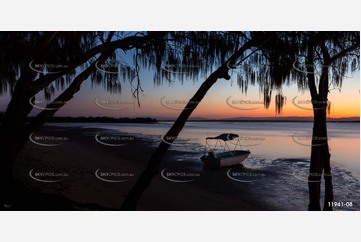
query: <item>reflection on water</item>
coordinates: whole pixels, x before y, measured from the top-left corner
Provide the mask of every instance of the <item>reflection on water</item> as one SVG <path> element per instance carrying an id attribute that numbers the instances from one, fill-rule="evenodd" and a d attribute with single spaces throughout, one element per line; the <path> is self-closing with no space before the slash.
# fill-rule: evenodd
<path id="1" fill-rule="evenodd" d="M 207 190 L 214 192 L 214 189 L 227 179 L 227 170 L 214 173 L 204 168 L 200 158 L 204 150 L 205 138 L 211 136 L 216 136 L 222 133 L 235 133 L 239 135 L 244 149 L 249 149 L 252 153 L 243 163 L 244 167 L 243 171 L 253 174 L 265 174 L 262 178 L 257 177 L 257 184 L 252 190 L 257 194 L 261 194 L 260 200 L 264 200 L 265 204 L 273 205 L 288 210 L 306 210 L 308 201 L 308 194 L 307 183 L 310 161 L 312 123 L 284 122 L 280 123 L 268 122 L 261 123 L 241 122 L 188 122 L 178 138 L 172 145 L 169 151 L 170 155 L 165 157 L 163 168 L 183 171 L 184 169 L 200 173 L 200 177 L 195 183 Z M 359 123 L 328 123 L 328 130 L 335 201 L 353 202 L 353 207 L 334 208 L 334 210 L 359 210 L 359 175 L 360 145 L 359 136 L 360 132 Z M 171 122 L 161 122 L 157 124 L 106 124 L 102 123 L 80 124 L 51 124 L 65 127 L 73 126 L 92 128 L 111 129 L 115 132 L 125 132 L 135 136 L 143 137 L 148 146 L 156 147 L 161 142 L 161 138 L 168 130 L 172 124 Z M 229 192 L 229 196 L 244 198 L 240 189 L 245 185 L 230 179 L 227 189 L 222 188 L 222 193 Z M 244 180 L 244 177 L 235 177 L 235 180 Z M 322 183 L 322 194 L 324 194 L 324 183 Z M 252 182 L 246 185 L 251 186 Z"/>
<path id="2" fill-rule="evenodd" d="M 309 159 L 311 150 L 312 122 L 188 122 L 177 139 L 172 146 L 171 150 L 176 150 L 190 152 L 201 152 L 205 143 L 205 138 L 211 136 L 216 136 L 222 133 L 235 133 L 239 135 L 244 149 L 251 150 L 253 156 L 258 156 L 271 159 L 284 158 L 296 158 Z M 359 178 L 360 162 L 360 128 L 359 123 L 328 123 L 328 128 L 329 144 L 331 156 L 331 163 L 343 167 L 351 172 Z M 58 126 L 75 126 L 113 129 L 120 132 L 124 132 L 146 136 L 154 141 L 150 145 L 156 146 L 161 140 L 161 136 L 166 133 L 173 123 L 171 122 L 161 122 L 157 124 L 139 124 L 123 123 L 119 124 L 99 123 L 92 123 L 86 124 L 82 123 L 56 124 L 51 124 Z"/>

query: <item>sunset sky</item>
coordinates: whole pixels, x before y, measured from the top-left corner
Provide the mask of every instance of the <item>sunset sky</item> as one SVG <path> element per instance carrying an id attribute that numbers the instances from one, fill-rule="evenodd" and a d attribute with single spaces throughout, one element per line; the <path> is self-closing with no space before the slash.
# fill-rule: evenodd
<path id="1" fill-rule="evenodd" d="M 162 85 L 158 87 L 154 85 L 151 71 L 142 70 L 141 75 L 141 81 L 144 92 L 140 97 L 141 108 L 137 106 L 134 101 L 131 94 L 131 90 L 129 82 L 122 81 L 122 94 L 110 94 L 104 91 L 102 87 L 92 87 L 89 79 L 83 84 L 81 89 L 72 100 L 56 113 L 56 116 L 97 116 L 120 117 L 138 117 L 167 118 L 175 118 L 180 114 L 181 110 L 196 91 L 204 80 L 204 78 L 200 78 L 194 82 L 190 80 L 185 80 L 183 84 L 178 80 L 175 80 L 170 84 L 166 82 Z M 242 93 L 236 82 L 236 74 L 233 74 L 231 80 L 227 80 L 221 79 L 212 87 L 198 107 L 193 113 L 192 117 L 208 118 L 215 119 L 241 117 L 275 117 L 275 100 L 276 90 L 272 94 L 272 101 L 269 109 L 264 108 L 262 102 L 263 97 L 260 94 L 258 86 L 249 86 L 247 94 Z M 344 80 L 341 92 L 336 89 L 330 91 L 329 98 L 332 104 L 331 112 L 329 116 L 334 118 L 359 116 L 360 110 L 360 84 L 359 73 L 354 73 L 353 76 Z M 312 116 L 311 105 L 306 103 L 310 100 L 309 91 L 303 93 L 296 88 L 298 87 L 294 84 L 289 86 L 284 86 L 282 92 L 286 96 L 287 100 L 282 113 L 276 116 Z M 0 111 L 5 111 L 9 99 L 9 94 L 5 94 L 1 96 Z M 38 101 L 44 101 L 42 93 L 36 96 Z M 34 108 L 32 115 L 38 113 L 40 109 Z"/>

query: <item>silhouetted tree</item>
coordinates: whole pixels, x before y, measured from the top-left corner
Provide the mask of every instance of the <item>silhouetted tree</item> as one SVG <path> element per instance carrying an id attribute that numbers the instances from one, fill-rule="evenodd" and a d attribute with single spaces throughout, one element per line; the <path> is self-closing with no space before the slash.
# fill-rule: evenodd
<path id="1" fill-rule="evenodd" d="M 276 32 L 276 37 L 269 41 L 259 49 L 259 52 L 249 58 L 248 61 L 239 67 L 242 71 L 238 76 L 238 83 L 241 88 L 247 87 L 248 83 L 260 85 L 260 90 L 264 92 L 265 97 L 271 93 L 275 88 L 279 93 L 276 97 L 276 113 L 281 110 L 285 100 L 280 93 L 283 85 L 293 82 L 297 83 L 299 90 L 309 90 L 313 109 L 313 114 L 314 118 L 312 135 L 311 158 L 309 181 L 309 210 L 321 210 L 320 202 L 321 180 L 323 174 L 325 182 L 325 196 L 323 210 L 332 210 L 328 203 L 333 201 L 333 192 L 329 150 L 327 132 L 327 111 L 331 107 L 328 98 L 329 89 L 342 88 L 342 81 L 351 73 L 359 70 L 359 32 Z"/>
<path id="2" fill-rule="evenodd" d="M 209 75 L 184 108 L 172 126 L 168 131 L 157 148 L 152 154 L 145 169 L 141 174 L 136 183 L 130 191 L 122 205 L 122 210 L 135 210 L 142 195 L 150 184 L 152 180 L 160 171 L 160 165 L 164 157 L 170 146 L 178 136 L 191 114 L 197 107 L 211 87 L 220 79 L 230 80 L 229 72 L 232 67 L 237 62 L 241 63 L 254 53 L 253 47 L 262 46 L 273 37 L 273 33 L 267 33 L 258 32 L 245 35 L 242 34 L 240 39 L 232 39 L 228 44 L 234 51 L 228 59 L 223 58 L 228 54 L 226 50 L 217 48 L 209 39 L 200 38 L 204 42 L 201 46 L 202 49 L 219 49 L 220 61 L 221 65 L 213 72 Z M 205 71 L 210 67 L 205 67 Z"/>
<path id="3" fill-rule="evenodd" d="M 0 176 L 1 196 L 12 197 L 7 192 L 14 186 L 22 186 L 13 178 L 12 169 L 14 161 L 27 141 L 30 134 L 37 130 L 78 92 L 83 82 L 90 79 L 94 85 L 102 85 L 107 92 L 118 93 L 122 90 L 119 76 L 110 73 L 97 71 L 97 67 L 103 64 L 118 62 L 117 51 L 130 53 L 134 58 L 134 67 L 124 66 L 122 71 L 122 78 L 131 82 L 133 89 L 133 97 L 139 100 L 139 95 L 142 91 L 139 73 L 141 66 L 154 70 L 154 81 L 158 86 L 164 81 L 169 82 L 176 77 L 181 80 L 185 78 L 196 80 L 200 75 L 204 75 L 214 67 L 223 62 L 227 54 L 235 49 L 230 43 L 239 43 L 243 33 L 217 32 L 1 32 L 0 37 L 0 93 L 10 91 L 12 96 L 5 113 L 1 127 L 0 150 Z M 33 108 L 30 102 L 34 102 L 35 96 L 42 91 L 49 102 L 45 109 L 38 114 L 27 123 L 26 120 Z M 56 70 L 52 70 L 54 64 L 60 64 Z M 34 71 L 33 65 L 37 65 L 38 70 Z M 57 91 L 61 93 L 54 97 Z"/>
<path id="4" fill-rule="evenodd" d="M 3 118 L 0 142 L 0 183 L 6 187 L 17 184 L 12 175 L 13 162 L 27 141 L 30 134 L 38 129 L 80 90 L 81 84 L 89 78 L 95 85 L 101 85 L 109 92 L 120 93 L 121 87 L 119 76 L 97 71 L 97 66 L 103 63 L 112 63 L 117 61 L 117 50 L 133 54 L 134 67 L 123 66 L 122 78 L 132 83 L 134 98 L 139 99 L 139 95 L 142 91 L 139 73 L 141 67 L 154 70 L 154 83 L 158 85 L 178 79 L 182 81 L 186 79 L 198 80 L 201 76 L 206 78 L 202 85 L 188 103 L 165 137 L 166 142 L 162 141 L 151 157 L 145 169 L 123 203 L 122 209 L 131 210 L 135 209 L 140 197 L 159 170 L 160 164 L 170 145 L 178 135 L 191 114 L 215 82 L 221 78 L 230 79 L 230 72 L 237 71 L 237 82 L 242 91 L 246 92 L 248 85 L 259 84 L 266 109 L 270 104 L 273 89 L 277 91 L 276 100 L 276 112 L 280 112 L 285 102 L 282 92 L 282 85 L 295 81 L 302 90 L 310 89 L 314 111 L 314 122 L 309 183 L 310 195 L 310 210 L 320 209 L 319 205 L 321 174 L 325 172 L 326 190 L 325 209 L 328 209 L 326 201 L 332 201 L 332 192 L 331 173 L 327 139 L 326 117 L 327 97 L 330 83 L 340 87 L 347 72 L 359 69 L 359 32 L 133 32 L 2 32 L 0 36 L 0 93 L 10 90 L 12 97 Z M 26 120 L 33 107 L 29 102 L 42 90 L 46 99 L 51 100 L 46 108 L 27 124 Z M 47 68 L 49 63 L 67 64 L 54 73 Z M 42 67 L 36 73 L 31 66 L 35 63 Z M 61 93 L 53 99 L 57 90 Z"/>
<path id="5" fill-rule="evenodd" d="M 150 43 L 163 38 L 165 33 L 161 32 L 145 33 L 86 32 L 0 32 L 0 93 L 9 91 L 12 95 L 3 118 L 0 133 L 0 177 L 1 197 L 7 199 L 12 195 L 7 192 L 13 190 L 13 186 L 20 185 L 14 178 L 12 172 L 13 162 L 27 141 L 30 134 L 40 128 L 47 120 L 79 91 L 82 83 L 90 77 L 93 82 L 104 83 L 107 91 L 120 91 L 120 83 L 117 76 L 96 72 L 97 66 L 110 60 L 116 60 L 115 50 L 125 51 L 136 48 L 149 48 Z M 46 99 L 50 100 L 57 90 L 61 92 L 54 100 L 50 101 L 46 108 L 27 124 L 26 119 L 34 107 L 29 103 L 42 90 Z M 126 69 L 125 74 L 131 81 L 135 71 Z M 56 71 L 50 69 L 57 65 Z M 34 65 L 38 70 L 34 72 Z"/>
<path id="6" fill-rule="evenodd" d="M 312 33 L 304 34 L 304 41 L 307 45 L 303 53 L 305 57 L 306 71 L 307 81 L 312 101 L 314 119 L 312 136 L 311 157 L 311 161 L 309 179 L 309 195 L 310 199 L 309 206 L 309 210 L 321 210 L 320 202 L 321 184 L 322 174 L 325 181 L 325 187 L 324 210 L 333 210 L 329 203 L 333 201 L 333 192 L 329 148 L 328 144 L 327 125 L 326 115 L 329 102 L 328 98 L 328 94 L 331 89 L 336 86 L 341 88 L 343 79 L 350 73 L 354 72 L 359 69 L 359 32 L 322 32 Z"/>
<path id="7" fill-rule="evenodd" d="M 286 101 L 282 93 L 282 85 L 296 81 L 300 90 L 310 90 L 314 114 L 314 125 L 312 137 L 310 174 L 309 179 L 309 195 L 310 201 L 309 210 L 319 210 L 321 176 L 324 173 L 326 191 L 324 209 L 329 210 L 328 202 L 333 200 L 332 182 L 330 162 L 330 155 L 328 149 L 326 118 L 327 100 L 329 85 L 340 86 L 347 73 L 355 71 L 359 68 L 359 32 L 254 32 L 242 34 L 242 41 L 228 43 L 237 47 L 233 55 L 205 80 L 194 96 L 190 100 L 168 132 L 164 137 L 167 142 L 162 141 L 151 157 L 146 168 L 126 198 L 122 206 L 123 210 L 134 210 L 142 194 L 150 183 L 155 175 L 159 173 L 159 168 L 162 160 L 170 145 L 178 135 L 189 117 L 214 83 L 220 78 L 229 79 L 229 71 L 236 69 L 238 85 L 246 93 L 248 85 L 258 84 L 263 95 L 265 108 L 269 108 L 271 101 L 272 91 L 276 89 L 277 93 L 275 100 L 276 113 L 280 113 Z M 299 63 L 301 57 L 305 57 L 303 63 Z M 316 68 L 320 70 L 320 76 L 317 76 Z M 317 83 L 319 87 L 315 88 Z"/>

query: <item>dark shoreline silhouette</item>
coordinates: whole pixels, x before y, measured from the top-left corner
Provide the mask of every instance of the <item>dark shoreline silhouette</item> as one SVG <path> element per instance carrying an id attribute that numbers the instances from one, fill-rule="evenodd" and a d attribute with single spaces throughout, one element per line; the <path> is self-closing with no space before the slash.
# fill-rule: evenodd
<path id="1" fill-rule="evenodd" d="M 52 117 L 48 122 L 68 123 L 75 122 L 85 122 L 114 123 L 158 123 L 159 121 L 166 122 L 174 122 L 174 119 L 167 118 L 158 120 L 155 118 L 146 117 L 128 118 L 97 117 L 96 117 Z M 253 117 L 247 118 L 238 118 L 218 119 L 196 118 L 191 119 L 188 121 L 195 122 L 313 122 L 312 117 L 283 117 L 279 118 Z M 345 118 L 327 118 L 327 123 L 335 123 L 339 122 L 348 123 L 359 123 L 360 121 L 359 117 L 347 117 Z M 3 122 L 4 113 L 0 111 L 0 122 Z M 29 117 L 26 121 L 31 121 L 34 117 Z"/>
<path id="2" fill-rule="evenodd" d="M 285 120 L 267 119 L 190 119 L 189 122 L 301 122 L 299 123 L 308 122 L 314 122 L 311 120 L 291 120 L 283 119 Z M 338 120 L 328 119 L 327 122 L 330 123 L 336 123 L 340 122 L 341 123 L 360 123 L 360 121 L 358 120 Z M 174 122 L 174 120 L 170 119 L 163 119 L 158 121 L 169 122 Z"/>
<path id="3" fill-rule="evenodd" d="M 75 122 L 88 123 L 92 122 L 101 123 L 158 123 L 157 119 L 147 117 L 147 118 L 142 117 L 132 118 L 122 118 L 102 117 L 52 117 L 46 122 L 49 123 L 55 123 L 53 122 L 60 123 L 71 123 Z M 0 113 L 0 122 L 4 121 L 3 120 L 3 113 Z M 28 122 L 32 121 L 35 117 L 28 117 L 27 120 Z"/>

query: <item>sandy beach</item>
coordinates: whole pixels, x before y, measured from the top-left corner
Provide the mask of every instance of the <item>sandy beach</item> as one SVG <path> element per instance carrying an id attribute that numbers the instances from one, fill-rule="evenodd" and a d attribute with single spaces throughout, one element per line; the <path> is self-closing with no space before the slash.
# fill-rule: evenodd
<path id="1" fill-rule="evenodd" d="M 146 141 L 139 139 L 133 140 L 122 147 L 113 147 L 99 144 L 93 137 L 100 131 L 92 128 L 78 128 L 44 127 L 43 131 L 61 132 L 64 137 L 68 137 L 67 141 L 55 147 L 48 147 L 35 144 L 29 141 L 17 160 L 14 169 L 14 173 L 17 179 L 22 180 L 27 188 L 44 193 L 57 194 L 81 203 L 93 203 L 111 209 L 119 209 L 123 200 L 144 168 L 153 149 L 146 145 Z M 143 196 L 138 207 L 139 210 L 186 210 L 264 210 L 275 210 L 260 200 L 258 196 L 245 186 L 242 192 L 243 199 L 222 194 L 222 190 L 227 190 L 227 183 L 218 183 L 217 192 L 212 191 L 197 181 L 186 183 L 171 182 L 158 175 L 153 181 Z M 124 182 L 108 182 L 98 179 L 95 174 L 96 170 L 103 171 L 122 172 Z M 56 172 L 65 176 L 58 182 L 39 182 L 31 177 L 31 170 L 34 174 Z M 171 150 L 165 158 L 163 164 L 169 164 L 175 158 Z M 218 171 L 208 171 L 214 174 Z"/>
<path id="2" fill-rule="evenodd" d="M 33 135 L 17 159 L 14 169 L 15 176 L 28 188 L 32 191 L 58 195 L 79 203 L 101 206 L 100 210 L 119 210 L 124 199 L 145 167 L 149 158 L 157 144 L 157 139 L 111 130 L 86 127 L 67 127 L 45 126 L 38 133 Z M 145 211 L 284 211 L 307 210 L 308 199 L 307 180 L 295 179 L 290 166 L 301 163 L 302 170 L 307 161 L 295 159 L 279 160 L 270 160 L 264 159 L 260 164 L 255 157 L 248 165 L 218 170 L 210 170 L 204 167 L 199 158 L 201 154 L 183 150 L 178 147 L 169 150 L 162 163 L 160 173 L 153 180 L 141 198 L 137 209 Z M 58 210 L 99 210 L 96 208 L 69 206 Z M 41 210 L 57 210 L 58 208 L 44 203 L 35 208 Z M 63 141 L 45 140 L 38 138 L 51 136 L 62 137 Z M 287 162 L 286 166 L 278 166 L 280 162 Z M 354 208 L 358 209 L 359 204 L 354 203 Z"/>

